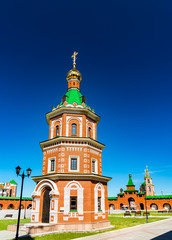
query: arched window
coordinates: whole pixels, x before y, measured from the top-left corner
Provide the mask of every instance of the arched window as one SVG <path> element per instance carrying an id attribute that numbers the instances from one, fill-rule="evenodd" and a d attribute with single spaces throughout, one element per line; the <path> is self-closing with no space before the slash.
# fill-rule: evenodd
<path id="1" fill-rule="evenodd" d="M 56 129 L 56 136 L 59 136 L 59 126 L 57 124 Z"/>
<path id="2" fill-rule="evenodd" d="M 14 209 L 14 205 L 12 204 L 11 204 L 6 208 L 9 209 Z"/>
<path id="3" fill-rule="evenodd" d="M 76 133 L 76 128 L 77 128 L 76 124 L 72 124 L 72 135 L 76 135 L 77 131 Z"/>
<path id="4" fill-rule="evenodd" d="M 91 138 L 91 126 L 90 128 L 89 126 L 88 131 L 89 138 Z"/>
<path id="5" fill-rule="evenodd" d="M 69 212 L 78 212 L 79 215 L 83 215 L 83 189 L 80 183 L 76 181 L 71 181 L 73 182 L 69 182 L 64 189 L 64 212 L 65 214 L 69 214 Z"/>
<path id="6" fill-rule="evenodd" d="M 154 210 L 158 210 L 158 206 L 156 204 L 152 203 L 150 206 L 151 209 Z"/>
<path id="7" fill-rule="evenodd" d="M 29 204 L 27 207 L 27 209 L 32 209 L 32 204 Z"/>
<path id="8" fill-rule="evenodd" d="M 92 167 L 91 165 L 92 170 L 92 173 L 98 174 L 97 167 L 97 160 L 96 159 L 92 159 L 91 162 Z"/>
<path id="9" fill-rule="evenodd" d="M 148 183 L 150 183 L 150 180 L 148 178 Z"/>
<path id="10" fill-rule="evenodd" d="M 171 209 L 171 205 L 167 203 L 166 202 L 163 206 L 164 209 L 168 211 Z"/>
<path id="11" fill-rule="evenodd" d="M 105 191 L 103 185 L 99 183 L 97 183 L 94 189 L 94 199 L 95 209 L 95 213 L 99 213 L 97 212 L 102 211 L 102 213 L 105 213 Z"/>

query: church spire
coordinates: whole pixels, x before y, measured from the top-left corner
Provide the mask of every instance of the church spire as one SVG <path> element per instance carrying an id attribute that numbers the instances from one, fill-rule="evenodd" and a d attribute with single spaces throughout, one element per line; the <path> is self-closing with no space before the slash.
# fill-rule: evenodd
<path id="1" fill-rule="evenodd" d="M 145 174 L 145 178 L 150 176 L 149 173 L 148 166 L 146 166 Z"/>
<path id="2" fill-rule="evenodd" d="M 132 176 L 133 175 L 129 174 L 129 178 L 127 186 L 127 190 L 135 190 L 135 186 L 132 180 Z"/>
<path id="3" fill-rule="evenodd" d="M 129 174 L 129 179 L 127 187 L 128 186 L 135 186 L 132 180 L 132 176 L 133 175 Z"/>
<path id="4" fill-rule="evenodd" d="M 66 77 L 68 84 L 68 89 L 75 88 L 73 89 L 78 89 L 78 91 L 80 87 L 80 83 L 82 79 L 82 75 L 81 74 L 76 68 L 76 57 L 78 54 L 75 50 L 72 56 L 71 56 L 73 59 L 73 69 L 72 69 L 68 72 Z"/>

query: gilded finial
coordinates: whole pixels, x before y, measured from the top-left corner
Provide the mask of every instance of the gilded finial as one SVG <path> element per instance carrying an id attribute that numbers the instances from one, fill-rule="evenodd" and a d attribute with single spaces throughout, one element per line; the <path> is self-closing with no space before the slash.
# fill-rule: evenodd
<path id="1" fill-rule="evenodd" d="M 74 51 L 73 55 L 71 56 L 73 59 L 73 68 L 75 68 L 76 64 L 76 57 L 78 54 L 78 52 Z"/>
<path id="2" fill-rule="evenodd" d="M 148 167 L 146 164 L 145 175 L 145 176 L 149 176 L 149 172 Z"/>

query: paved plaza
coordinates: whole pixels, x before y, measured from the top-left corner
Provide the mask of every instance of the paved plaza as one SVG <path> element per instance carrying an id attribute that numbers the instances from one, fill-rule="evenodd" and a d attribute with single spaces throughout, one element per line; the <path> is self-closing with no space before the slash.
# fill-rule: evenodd
<path id="1" fill-rule="evenodd" d="M 77 238 L 77 240 L 113 240 L 111 239 L 120 240 L 172 240 L 172 218 L 168 219 L 167 219 L 160 221 L 151 223 L 137 226 L 118 230 L 110 231 L 108 232 L 87 237 Z M 0 240 L 5 240 L 12 239 L 16 236 L 14 232 L 6 231 L 0 231 Z M 20 231 L 20 236 L 24 236 L 24 232 Z"/>
<path id="2" fill-rule="evenodd" d="M 77 240 L 113 240 L 111 239 L 119 240 L 172 240 L 172 218 L 169 219 L 151 223 L 123 229 L 119 230 L 112 231 L 100 234 L 82 238 L 77 238 Z"/>

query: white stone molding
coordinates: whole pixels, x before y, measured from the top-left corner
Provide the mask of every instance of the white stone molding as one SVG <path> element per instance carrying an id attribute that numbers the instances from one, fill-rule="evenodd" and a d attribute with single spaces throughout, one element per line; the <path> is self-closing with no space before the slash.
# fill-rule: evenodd
<path id="1" fill-rule="evenodd" d="M 98 192 L 95 186 L 94 193 L 94 199 L 95 211 L 96 215 L 98 212 Z"/>
<path id="2" fill-rule="evenodd" d="M 69 155 L 68 166 L 68 171 L 71 172 L 79 172 L 80 161 L 80 157 L 79 156 L 75 156 L 71 155 L 70 157 Z M 77 169 L 75 170 L 71 170 L 71 158 L 76 158 L 77 160 Z"/>
<path id="3" fill-rule="evenodd" d="M 70 107 L 75 108 L 75 107 L 75 106 L 71 104 L 68 104 L 64 107 Z M 78 108 L 85 108 L 81 105 L 77 105 L 76 107 Z"/>
<path id="4" fill-rule="evenodd" d="M 68 138 L 69 134 L 69 125 L 71 120 L 77 120 L 79 122 L 80 130 L 80 137 L 82 137 L 82 117 L 78 117 L 68 116 L 66 118 L 66 135 Z"/>
<path id="5" fill-rule="evenodd" d="M 91 172 L 97 174 L 98 174 L 98 163 L 97 159 L 92 158 L 91 161 Z M 92 171 L 92 166 L 94 160 L 95 164 L 95 172 Z"/>
<path id="6" fill-rule="evenodd" d="M 104 187 L 102 183 L 97 183 L 94 189 L 94 193 L 95 207 L 95 213 L 98 213 L 98 191 L 101 191 L 101 207 L 102 213 L 105 213 L 105 191 Z"/>
<path id="7" fill-rule="evenodd" d="M 58 219 L 57 217 L 59 216 L 57 216 L 58 212 L 58 199 L 60 198 L 56 198 L 52 197 L 50 201 L 50 211 L 49 222 L 52 223 L 57 223 Z M 51 210 L 53 201 L 54 203 L 54 207 L 53 208 L 55 209 Z M 51 218 L 53 215 L 54 221 L 51 221 Z"/>
<path id="8" fill-rule="evenodd" d="M 64 191 L 64 215 L 68 215 L 70 210 L 70 188 L 66 188 L 65 186 Z"/>
<path id="9" fill-rule="evenodd" d="M 78 188 L 77 191 L 77 200 L 78 204 L 77 209 L 79 215 L 83 215 L 83 188 Z"/>
<path id="10" fill-rule="evenodd" d="M 59 150 L 60 152 L 60 148 L 58 149 L 59 148 L 55 148 L 53 147 L 55 146 L 59 146 L 57 147 L 63 146 L 67 147 L 65 146 L 71 146 L 71 144 L 75 147 L 75 146 L 78 147 L 78 145 L 74 143 L 69 143 L 65 142 L 65 143 L 56 144 L 53 146 L 45 147 L 42 149 L 45 150 L 47 150 L 47 151 L 47 155 L 49 153 L 55 152 Z M 99 153 L 103 152 L 102 151 L 102 150 L 92 146 L 88 145 L 88 143 L 84 144 L 80 144 L 80 147 L 88 147 L 93 149 L 100 152 Z M 50 149 L 52 150 L 48 150 L 46 149 Z M 89 148 L 87 151 L 89 152 Z M 50 148 L 54 148 L 53 149 L 52 149 Z"/>
<path id="11" fill-rule="evenodd" d="M 56 157 L 50 157 L 52 158 L 48 158 L 48 173 L 54 173 L 55 172 L 56 164 Z M 55 163 L 54 167 L 54 171 L 51 171 L 51 160 L 55 160 L 55 162 L 53 163 Z"/>
<path id="12" fill-rule="evenodd" d="M 93 123 L 93 138 L 95 141 L 95 123 Z"/>
<path id="13" fill-rule="evenodd" d="M 43 179 L 45 180 L 42 180 L 37 184 L 33 193 L 32 192 L 32 197 L 36 196 L 40 196 L 42 191 L 45 187 L 49 187 L 53 190 L 50 191 L 50 195 L 59 195 L 59 192 L 56 184 L 52 181 L 48 179 Z"/>
<path id="14" fill-rule="evenodd" d="M 40 198 L 37 198 L 33 200 L 33 204 L 35 207 L 34 206 L 35 210 L 34 211 L 32 207 L 31 216 L 31 221 L 34 222 L 39 222 L 39 212 L 40 202 Z M 34 215 L 34 220 L 32 220 L 32 216 Z"/>
<path id="15" fill-rule="evenodd" d="M 57 120 L 53 120 L 52 122 L 51 129 L 51 138 L 53 138 L 53 132 L 55 124 L 58 122 L 60 123 L 60 136 L 62 136 L 62 118 L 58 118 Z"/>
<path id="16" fill-rule="evenodd" d="M 69 214 L 70 210 L 70 190 L 75 189 L 77 189 L 77 211 L 79 215 L 83 215 L 83 189 L 80 183 L 76 181 L 72 180 L 74 181 L 69 182 L 64 189 L 64 214 L 67 215 Z"/>
<path id="17" fill-rule="evenodd" d="M 86 137 L 90 137 L 88 135 L 88 125 L 90 124 L 92 127 L 93 138 L 95 141 L 95 123 L 92 122 L 87 119 L 86 122 Z"/>

